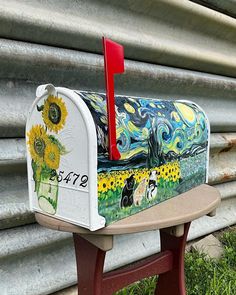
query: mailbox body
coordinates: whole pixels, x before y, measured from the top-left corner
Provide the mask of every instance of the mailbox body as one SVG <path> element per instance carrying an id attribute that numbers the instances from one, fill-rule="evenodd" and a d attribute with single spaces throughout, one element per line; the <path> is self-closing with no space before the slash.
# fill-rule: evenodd
<path id="1" fill-rule="evenodd" d="M 173 101 L 122 96 L 116 96 L 116 125 L 117 143 L 121 156 L 120 160 L 116 161 L 109 160 L 108 153 L 108 131 L 106 101 L 105 94 L 96 93 L 41 86 L 28 118 L 26 132 L 27 142 L 28 176 L 31 209 L 53 216 L 90 229 L 95 230 L 171 198 L 207 181 L 209 150 L 209 124 L 205 113 L 195 103 L 184 101 Z"/>

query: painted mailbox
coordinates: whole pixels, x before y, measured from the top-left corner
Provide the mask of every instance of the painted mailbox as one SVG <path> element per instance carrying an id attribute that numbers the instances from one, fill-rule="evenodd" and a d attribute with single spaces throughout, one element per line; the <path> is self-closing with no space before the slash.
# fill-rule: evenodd
<path id="1" fill-rule="evenodd" d="M 202 109 L 192 102 L 150 99 L 139 97 L 115 96 L 115 137 L 115 143 L 119 155 L 112 159 L 109 148 L 111 137 L 109 133 L 109 115 L 107 111 L 107 98 L 105 94 L 85 91 L 73 91 L 48 84 L 40 86 L 37 90 L 35 100 L 29 114 L 26 129 L 28 175 L 30 202 L 31 209 L 87 228 L 91 230 L 96 230 L 118 220 L 129 216 L 180 194 L 207 181 L 209 142 L 209 124 L 206 116 Z"/>

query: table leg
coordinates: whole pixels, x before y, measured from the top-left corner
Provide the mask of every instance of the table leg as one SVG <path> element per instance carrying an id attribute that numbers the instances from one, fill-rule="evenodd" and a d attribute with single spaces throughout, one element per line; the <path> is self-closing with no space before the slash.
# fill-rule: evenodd
<path id="1" fill-rule="evenodd" d="M 186 223 L 184 227 L 184 234 L 180 237 L 176 237 L 168 233 L 163 230 L 160 230 L 161 247 L 161 251 L 171 250 L 173 254 L 174 262 L 173 268 L 171 271 L 161 274 L 160 275 L 158 280 L 156 289 L 155 294 L 158 295 L 186 295 L 185 283 L 184 266 L 184 256 L 186 243 L 188 232 L 191 223 Z"/>
<path id="2" fill-rule="evenodd" d="M 98 295 L 102 294 L 102 289 L 103 269 L 106 251 L 104 251 L 98 248 L 78 235 L 75 233 L 73 234 L 75 250 L 77 266 L 78 286 L 78 294 L 83 295 Z"/>

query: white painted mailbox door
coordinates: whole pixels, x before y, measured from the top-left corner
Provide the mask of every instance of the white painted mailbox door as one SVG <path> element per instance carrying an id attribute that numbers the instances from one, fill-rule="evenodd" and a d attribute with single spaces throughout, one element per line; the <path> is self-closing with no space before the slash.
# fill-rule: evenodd
<path id="1" fill-rule="evenodd" d="M 92 117 L 87 107 L 80 97 L 75 92 L 61 88 L 54 89 L 51 94 L 46 91 L 40 97 L 36 99 L 30 112 L 27 124 L 26 136 L 27 140 L 29 188 L 31 208 L 36 211 L 89 228 L 90 230 L 94 230 L 103 227 L 105 223 L 104 218 L 98 215 L 97 206 L 97 143 L 96 132 Z"/>

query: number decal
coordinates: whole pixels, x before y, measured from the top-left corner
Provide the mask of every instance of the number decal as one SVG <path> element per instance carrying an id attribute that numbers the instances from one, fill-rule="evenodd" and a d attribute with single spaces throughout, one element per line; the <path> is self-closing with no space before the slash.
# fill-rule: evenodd
<path id="1" fill-rule="evenodd" d="M 58 182 L 61 182 L 63 180 L 63 176 L 61 175 L 65 172 L 63 171 L 59 171 L 59 174 L 57 178 Z"/>
<path id="2" fill-rule="evenodd" d="M 50 181 L 55 181 L 55 177 L 57 177 L 57 181 L 60 183 L 61 182 L 63 182 L 67 184 L 70 182 L 72 182 L 72 185 L 76 185 L 79 181 L 80 182 L 79 185 L 80 186 L 84 188 L 87 187 L 88 181 L 88 176 L 86 175 L 79 176 L 82 174 L 78 174 L 72 171 L 68 173 L 67 174 L 64 178 L 64 175 L 65 171 L 59 171 L 58 175 L 55 169 L 51 173 Z"/>
<path id="3" fill-rule="evenodd" d="M 63 179 L 66 183 L 70 182 L 72 178 L 71 179 L 71 174 L 74 172 L 69 172 L 65 178 Z"/>
<path id="4" fill-rule="evenodd" d="M 87 175 L 83 175 L 81 178 L 81 181 L 80 186 L 85 187 L 87 186 L 88 178 L 88 176 Z"/>
<path id="5" fill-rule="evenodd" d="M 52 170 L 51 172 L 51 176 L 50 176 L 49 180 L 54 181 L 55 181 L 55 176 L 57 176 L 56 170 Z"/>
<path id="6" fill-rule="evenodd" d="M 73 182 L 73 184 L 74 186 L 76 182 L 80 175 L 81 174 L 78 174 L 74 173 L 73 176 L 76 176 Z"/>

